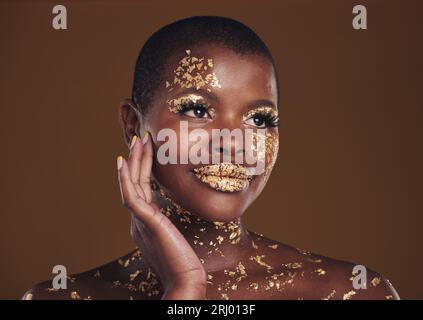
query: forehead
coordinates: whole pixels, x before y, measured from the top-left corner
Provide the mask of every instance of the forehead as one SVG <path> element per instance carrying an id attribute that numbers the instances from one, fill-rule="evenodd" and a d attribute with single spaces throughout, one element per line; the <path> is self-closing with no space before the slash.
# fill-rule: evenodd
<path id="1" fill-rule="evenodd" d="M 273 65 L 268 59 L 259 55 L 251 54 L 239 54 L 230 49 L 217 46 L 202 46 L 200 47 L 187 48 L 176 53 L 168 60 L 163 77 L 164 81 L 160 84 L 161 92 L 169 96 L 176 95 L 185 91 L 191 91 L 201 88 L 213 93 L 217 96 L 234 95 L 239 99 L 243 98 L 247 100 L 262 99 L 273 100 L 276 106 L 277 100 L 277 85 Z"/>

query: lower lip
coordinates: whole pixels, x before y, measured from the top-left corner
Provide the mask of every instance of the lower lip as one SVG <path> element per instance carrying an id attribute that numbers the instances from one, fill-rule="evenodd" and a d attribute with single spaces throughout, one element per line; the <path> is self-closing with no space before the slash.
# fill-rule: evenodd
<path id="1" fill-rule="evenodd" d="M 206 184 L 213 189 L 224 192 L 238 192 L 246 189 L 249 185 L 249 181 L 246 179 L 235 178 L 229 177 L 222 177 L 210 175 L 199 175 L 195 174 L 196 177 L 202 182 Z"/>

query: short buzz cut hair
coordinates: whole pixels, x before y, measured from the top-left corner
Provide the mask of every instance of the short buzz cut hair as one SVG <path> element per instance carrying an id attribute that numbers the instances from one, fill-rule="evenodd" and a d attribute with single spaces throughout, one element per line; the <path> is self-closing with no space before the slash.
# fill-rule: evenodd
<path id="1" fill-rule="evenodd" d="M 273 67 L 279 95 L 279 90 L 278 79 L 274 60 L 269 50 L 265 44 L 255 32 L 241 22 L 228 18 L 216 16 L 195 16 L 176 21 L 163 27 L 151 35 L 142 48 L 138 56 L 135 68 L 132 95 L 132 99 L 136 105 L 140 113 L 144 115 L 146 114 L 160 83 L 164 82 L 163 75 L 168 59 L 179 50 L 185 50 L 189 48 L 204 45 L 219 45 L 229 49 L 240 55 L 249 54 L 254 54 L 259 55 L 269 60 Z"/>

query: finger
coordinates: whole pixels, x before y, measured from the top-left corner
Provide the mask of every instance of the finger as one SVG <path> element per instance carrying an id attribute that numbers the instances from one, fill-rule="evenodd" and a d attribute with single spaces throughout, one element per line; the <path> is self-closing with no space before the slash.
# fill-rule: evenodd
<path id="1" fill-rule="evenodd" d="M 131 180 L 135 187 L 135 189 L 141 197 L 145 200 L 146 198 L 144 192 L 141 187 L 139 178 L 140 174 L 140 162 L 142 155 L 142 151 L 143 147 L 139 140 L 140 140 L 135 134 L 131 141 L 130 147 L 130 151 L 128 160 L 128 164 L 130 175 Z"/>
<path id="2" fill-rule="evenodd" d="M 150 182 L 153 160 L 153 147 L 151 138 L 151 134 L 147 131 L 143 139 L 144 144 L 143 146 L 139 179 L 141 187 L 145 195 L 147 203 L 151 203 L 152 199 L 152 195 Z"/>
<path id="3" fill-rule="evenodd" d="M 152 218 L 155 213 L 153 207 L 146 203 L 144 199 L 138 194 L 130 178 L 130 175 L 128 165 L 126 161 L 123 157 L 118 157 L 118 176 L 120 187 L 123 205 L 128 208 L 132 213 L 142 221 L 147 224 L 151 224 Z"/>

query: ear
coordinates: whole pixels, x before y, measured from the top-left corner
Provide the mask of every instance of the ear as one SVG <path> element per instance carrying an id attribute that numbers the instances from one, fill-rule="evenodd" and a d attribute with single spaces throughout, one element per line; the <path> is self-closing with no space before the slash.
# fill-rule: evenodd
<path id="1" fill-rule="evenodd" d="M 125 143 L 129 146 L 133 136 L 135 135 L 140 136 L 140 128 L 141 116 L 134 102 L 130 99 L 125 99 L 120 103 L 119 108 L 119 121 L 123 130 L 124 140 L 125 138 Z"/>

